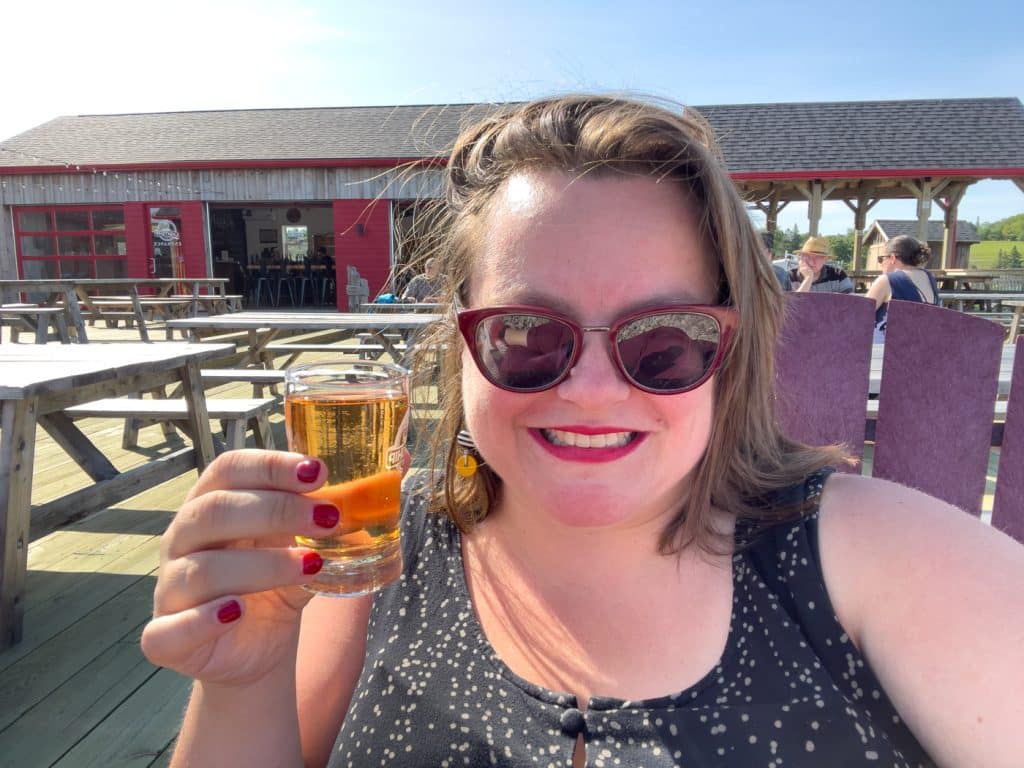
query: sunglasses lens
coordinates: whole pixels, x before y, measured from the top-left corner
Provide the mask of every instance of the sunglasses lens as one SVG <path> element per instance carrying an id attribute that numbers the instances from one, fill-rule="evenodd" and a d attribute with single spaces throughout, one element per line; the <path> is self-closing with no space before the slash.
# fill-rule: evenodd
<path id="1" fill-rule="evenodd" d="M 669 392 L 686 390 L 703 380 L 710 370 L 716 357 L 721 339 L 721 330 L 717 321 L 709 315 L 687 312 L 671 312 L 640 317 L 621 326 L 616 333 L 616 345 L 623 368 L 629 377 L 642 388 L 657 392 Z"/>
<path id="2" fill-rule="evenodd" d="M 533 314 L 503 314 L 486 317 L 476 327 L 474 355 L 480 367 L 496 385 L 514 390 L 533 391 L 549 387 L 564 374 L 572 357 L 574 337 L 571 327 L 557 320 Z"/>

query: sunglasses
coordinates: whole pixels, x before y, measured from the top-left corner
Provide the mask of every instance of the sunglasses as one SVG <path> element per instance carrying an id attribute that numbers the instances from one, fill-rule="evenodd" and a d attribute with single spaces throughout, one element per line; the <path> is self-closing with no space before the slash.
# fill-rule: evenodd
<path id="1" fill-rule="evenodd" d="M 459 328 L 477 367 L 485 378 L 500 389 L 520 393 L 540 392 L 554 387 L 567 377 L 582 353 L 584 334 L 590 332 L 607 332 L 613 361 L 628 382 L 644 392 L 661 395 L 678 394 L 692 390 L 704 383 L 721 364 L 736 325 L 735 311 L 731 307 L 699 305 L 674 305 L 654 308 L 627 315 L 608 326 L 581 326 L 570 318 L 543 308 L 528 306 L 503 306 L 458 311 Z"/>

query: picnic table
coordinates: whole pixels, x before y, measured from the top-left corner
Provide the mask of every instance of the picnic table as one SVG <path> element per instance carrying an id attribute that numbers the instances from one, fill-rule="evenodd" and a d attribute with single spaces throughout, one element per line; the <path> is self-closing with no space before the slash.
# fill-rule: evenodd
<path id="1" fill-rule="evenodd" d="M 362 303 L 358 306 L 362 311 L 373 312 L 420 312 L 437 313 L 445 308 L 446 305 L 440 303 L 426 302 L 404 302 L 384 303 L 370 302 L 368 303 Z"/>
<path id="2" fill-rule="evenodd" d="M 226 309 L 228 300 L 223 291 L 228 278 L 187 277 L 183 278 L 121 278 L 0 280 L 0 299 L 9 294 L 40 294 L 40 303 L 46 306 L 63 306 L 67 312 L 69 325 L 74 327 L 80 344 L 87 341 L 84 316 L 97 320 L 130 317 L 136 325 L 142 341 L 148 342 L 147 313 L 168 311 L 169 306 L 184 306 L 190 309 L 192 316 L 197 316 L 200 305 L 208 299 L 214 301 L 214 309 Z M 102 291 L 119 291 L 121 295 L 97 297 L 96 293 Z M 154 295 L 140 294 L 140 289 L 154 290 Z M 203 288 L 213 292 L 205 295 L 199 292 Z M 179 290 L 185 292 L 175 297 L 171 292 Z"/>
<path id="3" fill-rule="evenodd" d="M 367 334 L 396 360 L 401 356 L 390 333 L 415 331 L 431 323 L 442 319 L 442 315 L 425 313 L 260 312 L 256 311 L 244 311 L 230 314 L 168 320 L 165 325 L 169 334 L 175 330 L 188 329 L 193 339 L 198 340 L 206 336 L 245 330 L 249 335 L 248 358 L 251 363 L 258 364 L 271 356 L 267 347 L 282 331 L 305 332 L 334 330 L 343 331 L 343 338 L 351 338 L 359 334 Z"/>
<path id="4" fill-rule="evenodd" d="M 1016 292 L 957 291 L 947 292 L 940 292 L 940 299 L 943 305 L 963 312 L 965 304 L 971 304 L 978 303 L 983 305 L 986 311 L 991 311 L 992 305 L 1008 301 L 1018 300 L 1022 298 L 1022 293 Z"/>
<path id="5" fill-rule="evenodd" d="M 63 308 L 66 314 L 66 326 L 74 329 L 77 342 L 85 344 L 88 340 L 84 322 L 75 290 L 75 281 L 70 279 L 0 279 L 0 303 L 21 303 L 24 298 L 23 294 L 40 294 L 38 302 L 33 296 L 32 302 L 45 306 L 58 306 Z"/>
<path id="6" fill-rule="evenodd" d="M 994 280 L 1003 273 L 996 271 L 962 270 L 950 269 L 928 269 L 936 278 L 940 291 L 954 291 L 989 290 Z M 872 282 L 882 273 L 879 269 L 863 270 L 850 270 L 846 273 L 855 283 L 857 293 L 866 292 Z"/>
<path id="7" fill-rule="evenodd" d="M 0 464 L 0 650 L 19 641 L 22 633 L 23 602 L 30 528 L 46 530 L 73 517 L 101 509 L 169 479 L 194 465 L 201 471 L 214 459 L 214 445 L 200 373 L 200 364 L 235 351 L 233 345 L 176 343 L 155 344 L 129 343 L 58 346 L 3 345 L 0 354 Z M 176 383 L 181 384 L 189 413 L 188 426 L 194 445 L 122 473 L 118 470 L 62 410 L 105 397 L 118 397 Z M 31 497 L 37 423 L 45 429 L 71 458 L 95 481 L 93 485 L 31 510 Z"/>

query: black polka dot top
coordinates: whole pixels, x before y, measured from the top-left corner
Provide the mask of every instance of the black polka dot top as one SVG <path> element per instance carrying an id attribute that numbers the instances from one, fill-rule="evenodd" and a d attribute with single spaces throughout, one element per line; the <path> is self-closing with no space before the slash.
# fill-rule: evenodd
<path id="1" fill-rule="evenodd" d="M 866 663 L 836 619 L 824 585 L 818 557 L 816 501 L 828 472 L 821 472 L 795 490 L 809 501 L 809 514 L 800 521 L 775 525 L 733 556 L 734 602 L 726 648 L 717 666 L 692 687 L 669 696 L 639 701 L 594 697 L 582 710 L 574 696 L 533 685 L 512 672 L 494 652 L 475 616 L 465 581 L 458 530 L 443 516 L 425 513 L 422 499 L 410 498 L 403 521 L 405 572 L 400 581 L 377 594 L 370 619 L 365 665 L 330 760 L 329 766 L 570 766 L 577 736 L 583 734 L 588 768 L 653 768 L 853 766 L 913 767 L 934 765 L 897 714 Z"/>

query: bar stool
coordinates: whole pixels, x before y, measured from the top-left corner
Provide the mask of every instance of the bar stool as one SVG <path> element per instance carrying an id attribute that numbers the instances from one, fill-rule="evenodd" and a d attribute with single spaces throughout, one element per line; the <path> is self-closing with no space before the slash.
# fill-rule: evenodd
<path id="1" fill-rule="evenodd" d="M 291 305 L 295 307 L 295 295 L 292 281 L 285 264 L 275 270 L 276 274 L 273 278 L 275 281 L 275 296 L 274 307 L 280 306 L 282 284 L 284 284 L 287 288 Z"/>
<path id="2" fill-rule="evenodd" d="M 258 274 L 254 282 L 253 291 L 253 298 L 254 302 L 257 307 L 263 306 L 262 301 L 262 295 L 265 290 L 268 304 L 273 304 L 272 279 L 268 272 L 268 268 L 266 264 L 261 264 L 259 268 Z"/>
<path id="3" fill-rule="evenodd" d="M 299 298 L 299 305 L 305 305 L 305 295 L 307 284 L 311 290 L 311 296 L 313 287 L 310 275 L 310 265 L 307 261 L 302 267 L 302 271 L 298 270 L 291 271 L 291 279 L 293 283 L 297 283 Z"/>

